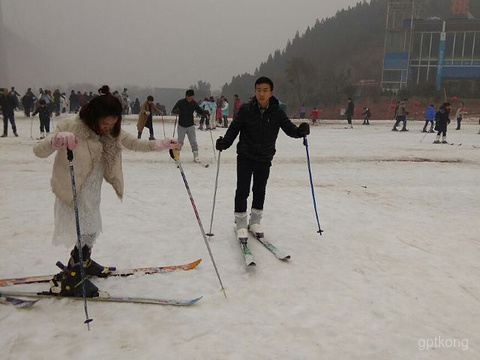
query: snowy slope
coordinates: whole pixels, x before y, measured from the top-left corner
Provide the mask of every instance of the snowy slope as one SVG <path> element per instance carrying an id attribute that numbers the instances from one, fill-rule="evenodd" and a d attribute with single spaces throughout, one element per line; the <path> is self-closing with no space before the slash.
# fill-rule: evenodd
<path id="1" fill-rule="evenodd" d="M 258 266 L 246 269 L 232 231 L 235 182 L 235 148 L 222 152 L 211 247 L 229 298 L 223 296 L 178 169 L 166 153 L 135 153 L 124 150 L 125 198 L 120 203 L 109 184 L 104 184 L 102 203 L 104 230 L 92 254 L 99 263 L 124 267 L 176 264 L 203 258 L 201 265 L 193 271 L 150 276 L 93 280 L 100 288 L 113 294 L 185 298 L 205 296 L 197 305 L 185 308 L 139 305 L 90 303 L 91 331 L 85 330 L 83 302 L 43 300 L 27 311 L 0 305 L 0 347 L 3 359 L 45 359 L 49 358 L 92 359 L 466 359 L 480 359 L 480 239 L 477 226 L 480 213 L 480 159 L 478 125 L 466 124 L 461 132 L 449 128 L 449 140 L 462 146 L 432 145 L 434 135 L 428 134 L 422 142 L 421 123 L 410 123 L 410 133 L 391 133 L 391 122 L 375 122 L 369 127 L 358 125 L 353 129 L 345 129 L 342 121 L 314 126 L 308 140 L 318 207 L 324 236 L 317 235 L 304 148 L 300 139 L 292 139 L 280 133 L 268 187 L 263 224 L 268 238 L 293 256 L 288 263 L 278 261 L 260 244 L 251 239 L 251 246 Z M 0 278 L 54 273 L 56 260 L 67 261 L 69 249 L 51 246 L 54 198 L 49 186 L 53 157 L 38 160 L 33 154 L 29 120 L 17 115 L 20 137 L 0 140 Z M 193 163 L 188 144 L 182 152 L 183 167 L 206 232 L 209 228 L 216 171 L 210 132 L 197 132 L 202 160 L 212 165 L 207 169 Z M 5 288 L 19 290 L 43 290 L 45 285 L 37 284 Z M 124 129 L 135 133 L 135 119 L 126 119 Z M 422 350 L 428 339 L 439 341 L 435 349 Z M 162 123 L 155 123 L 157 137 L 163 136 Z M 173 134 L 173 124 L 165 124 L 167 134 Z M 225 129 L 216 128 L 214 141 Z M 39 129 L 35 118 L 34 138 Z"/>

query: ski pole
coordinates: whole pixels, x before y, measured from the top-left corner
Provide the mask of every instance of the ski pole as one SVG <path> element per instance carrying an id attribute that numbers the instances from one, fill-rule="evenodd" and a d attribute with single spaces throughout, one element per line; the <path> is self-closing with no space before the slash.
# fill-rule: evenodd
<path id="1" fill-rule="evenodd" d="M 219 153 L 217 165 L 217 170 L 215 182 L 214 193 L 212 211 L 211 216 L 209 233 L 206 234 L 209 238 L 213 236 L 212 229 L 213 224 L 214 212 L 216 201 L 216 196 L 218 184 L 218 178 L 219 174 L 220 164 L 221 151 L 219 151 Z"/>
<path id="2" fill-rule="evenodd" d="M 86 319 L 84 323 L 87 324 L 88 331 L 90 331 L 89 323 L 94 320 L 89 318 L 87 304 L 86 296 L 85 277 L 83 265 L 83 259 L 82 248 L 80 227 L 78 209 L 77 193 L 76 190 L 75 179 L 73 163 L 73 151 L 67 148 L 67 157 L 69 165 L 71 178 L 74 210 L 75 216 L 76 231 L 77 237 L 77 244 L 79 255 L 80 268 L 80 272 L 84 302 L 84 308 Z"/>
<path id="3" fill-rule="evenodd" d="M 428 133 L 427 131 L 420 141 L 421 142 L 422 142 Z"/>
<path id="4" fill-rule="evenodd" d="M 214 155 L 214 159 L 217 160 L 216 155 L 214 142 L 212 133 L 212 129 L 210 127 L 210 134 L 212 145 Z"/>
<path id="5" fill-rule="evenodd" d="M 175 162 L 177 167 L 180 171 L 184 184 L 190 199 L 191 204 L 197 220 L 199 226 L 206 246 L 216 273 L 218 279 L 221 286 L 221 290 L 223 291 L 225 298 L 227 298 L 226 292 L 221 279 L 211 250 L 208 241 L 197 209 L 192 195 L 184 172 L 180 161 L 179 154 L 177 149 L 170 149 L 170 155 Z"/>
<path id="6" fill-rule="evenodd" d="M 175 117 L 174 125 L 173 136 L 171 137 L 175 137 L 176 126 L 177 122 L 177 114 Z"/>
<path id="7" fill-rule="evenodd" d="M 318 229 L 317 234 L 318 232 L 321 236 L 323 231 L 321 227 L 318 215 L 316 201 L 315 197 L 314 188 L 312 177 L 311 167 L 309 154 L 307 137 L 305 135 L 304 137 L 303 144 L 305 145 L 306 151 L 307 164 L 308 166 L 310 184 L 313 202 L 314 209 L 317 223 L 318 227 Z"/>
<path id="8" fill-rule="evenodd" d="M 163 128 L 164 138 L 166 138 L 165 125 L 164 120 L 164 116 L 162 113 L 162 122 Z"/>
<path id="9" fill-rule="evenodd" d="M 30 134 L 30 138 L 33 139 L 33 116 L 30 116 L 31 120 Z"/>

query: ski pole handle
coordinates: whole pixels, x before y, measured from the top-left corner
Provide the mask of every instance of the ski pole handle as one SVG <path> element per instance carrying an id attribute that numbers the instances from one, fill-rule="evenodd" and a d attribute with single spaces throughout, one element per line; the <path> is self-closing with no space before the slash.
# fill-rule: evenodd
<path id="1" fill-rule="evenodd" d="M 68 161 L 72 161 L 73 159 L 73 151 L 69 149 L 67 149 L 67 157 Z"/>
<path id="2" fill-rule="evenodd" d="M 170 155 L 173 160 L 178 161 L 180 160 L 179 155 L 178 149 L 170 149 L 169 151 Z"/>

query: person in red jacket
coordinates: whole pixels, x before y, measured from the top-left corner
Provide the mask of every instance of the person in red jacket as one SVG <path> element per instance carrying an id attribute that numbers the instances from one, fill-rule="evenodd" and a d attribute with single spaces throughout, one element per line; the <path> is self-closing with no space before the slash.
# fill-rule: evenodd
<path id="1" fill-rule="evenodd" d="M 310 115 L 312 121 L 312 125 L 317 125 L 317 121 L 319 117 L 319 110 L 315 107 L 314 107 Z"/>

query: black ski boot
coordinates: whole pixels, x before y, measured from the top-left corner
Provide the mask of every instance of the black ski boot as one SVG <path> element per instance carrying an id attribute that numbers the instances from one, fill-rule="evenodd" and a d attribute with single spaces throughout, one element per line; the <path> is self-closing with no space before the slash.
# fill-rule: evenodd
<path id="1" fill-rule="evenodd" d="M 81 279 L 80 266 L 79 262 L 75 267 L 71 268 L 65 268 L 62 274 L 60 290 L 59 294 L 62 296 L 83 297 L 83 285 Z M 99 291 L 97 287 L 88 279 L 84 279 L 85 289 L 85 297 L 99 297 Z M 56 292 L 58 286 L 50 288 L 52 292 Z"/>
<path id="2" fill-rule="evenodd" d="M 82 254 L 84 271 L 86 275 L 101 277 L 107 277 L 113 269 L 114 271 L 115 268 L 103 266 L 91 259 L 91 250 L 86 244 L 82 248 Z M 79 252 L 77 246 L 75 246 L 71 253 L 71 256 L 69 260 L 67 268 L 72 268 L 76 266 L 80 261 L 79 256 Z"/>

